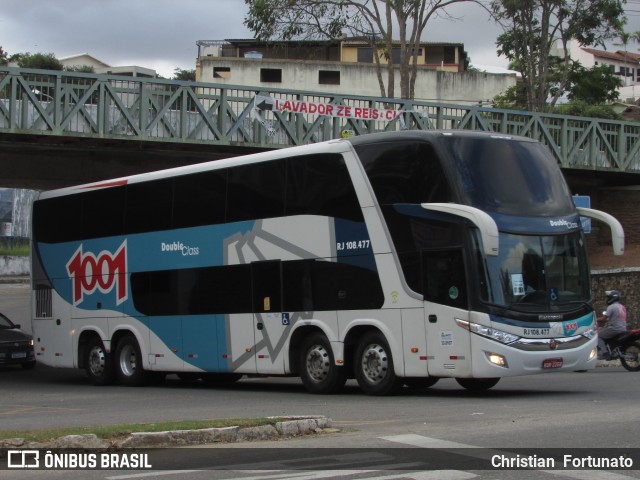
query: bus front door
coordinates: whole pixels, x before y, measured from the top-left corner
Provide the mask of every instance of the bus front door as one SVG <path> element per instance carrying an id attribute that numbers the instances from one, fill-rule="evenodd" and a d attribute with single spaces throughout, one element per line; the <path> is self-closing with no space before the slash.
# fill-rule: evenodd
<path id="1" fill-rule="evenodd" d="M 470 332 L 456 324 L 456 320 L 468 321 L 469 315 L 467 297 L 467 288 L 462 249 L 454 248 L 438 250 L 426 250 L 422 252 L 422 264 L 427 345 L 428 372 L 430 376 L 468 376 L 471 371 L 471 359 Z"/>
<path id="2" fill-rule="evenodd" d="M 252 263 L 252 291 L 254 318 L 255 354 L 258 374 L 284 374 L 285 354 L 284 347 L 289 327 L 289 319 L 287 313 L 282 312 L 282 261 L 264 261 Z"/>

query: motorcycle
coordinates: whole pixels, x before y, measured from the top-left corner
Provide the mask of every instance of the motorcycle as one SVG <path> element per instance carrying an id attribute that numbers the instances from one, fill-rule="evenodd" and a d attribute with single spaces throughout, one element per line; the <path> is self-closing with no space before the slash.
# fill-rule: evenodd
<path id="1" fill-rule="evenodd" d="M 614 360 L 619 359 L 623 367 L 629 371 L 640 371 L 640 329 L 635 329 L 630 331 L 622 333 L 606 341 L 607 352 L 605 352 L 605 357 L 609 360 Z"/>

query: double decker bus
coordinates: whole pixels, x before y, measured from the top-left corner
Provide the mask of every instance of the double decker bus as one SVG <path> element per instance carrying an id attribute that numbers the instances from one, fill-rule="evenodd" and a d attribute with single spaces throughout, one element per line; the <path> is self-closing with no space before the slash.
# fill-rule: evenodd
<path id="1" fill-rule="evenodd" d="M 389 395 L 403 385 L 428 388 L 441 378 L 455 378 L 461 386 L 476 391 L 493 387 L 501 377 L 594 368 L 596 361 L 596 323 L 591 303 L 589 266 L 580 215 L 596 218 L 611 226 L 614 250 L 621 255 L 624 243 L 621 225 L 607 213 L 576 208 L 556 161 L 542 144 L 525 138 L 461 131 L 412 131 L 374 134 L 262 153 L 45 192 L 34 202 L 32 263 L 33 327 L 38 361 L 51 366 L 84 369 L 93 384 L 141 385 L 170 373 L 211 383 L 236 381 L 244 375 L 299 376 L 310 393 L 335 393 L 352 377 L 366 394 Z"/>

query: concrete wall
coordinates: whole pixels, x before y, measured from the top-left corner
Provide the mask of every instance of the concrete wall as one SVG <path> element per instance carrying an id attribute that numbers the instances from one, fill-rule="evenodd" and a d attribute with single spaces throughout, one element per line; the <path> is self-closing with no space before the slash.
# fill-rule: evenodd
<path id="1" fill-rule="evenodd" d="M 0 277 L 17 276 L 28 276 L 30 273 L 29 257 L 0 256 Z"/>
<path id="2" fill-rule="evenodd" d="M 296 61 L 214 57 L 201 57 L 197 64 L 197 81 L 244 86 L 260 86 L 271 88 L 312 91 L 334 94 L 360 95 L 377 97 L 381 96 L 375 65 L 354 64 L 335 62 L 318 62 Z M 515 75 L 480 73 L 473 72 L 455 73 L 420 69 L 416 85 L 415 100 L 475 104 L 482 100 L 490 100 L 516 83 Z M 318 83 L 320 70 L 340 72 L 340 85 L 335 85 Z M 282 71 L 282 82 L 261 82 L 261 69 L 273 69 Z M 214 67 L 230 68 L 230 73 L 223 78 L 214 77 Z M 396 97 L 400 96 L 399 83 L 399 72 L 396 68 Z"/>

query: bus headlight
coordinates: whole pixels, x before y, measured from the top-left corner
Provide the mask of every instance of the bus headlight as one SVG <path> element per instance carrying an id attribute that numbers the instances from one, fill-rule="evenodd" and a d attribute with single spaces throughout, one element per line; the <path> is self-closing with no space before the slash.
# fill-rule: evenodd
<path id="1" fill-rule="evenodd" d="M 470 322 L 464 320 L 456 319 L 456 323 L 461 327 L 467 329 L 473 333 L 486 337 L 504 344 L 509 344 L 517 341 L 520 337 L 516 335 L 496 329 L 482 325 Z"/>
<path id="2" fill-rule="evenodd" d="M 488 352 L 484 351 L 486 352 L 484 352 L 488 360 L 491 364 L 503 367 L 508 368 L 508 365 L 505 357 L 502 355 L 496 353 Z"/>

